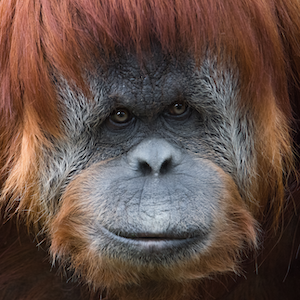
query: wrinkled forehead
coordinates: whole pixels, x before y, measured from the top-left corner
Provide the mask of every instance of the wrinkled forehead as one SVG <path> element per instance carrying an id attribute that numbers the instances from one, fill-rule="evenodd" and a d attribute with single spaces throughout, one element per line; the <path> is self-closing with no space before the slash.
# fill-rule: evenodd
<path id="1" fill-rule="evenodd" d="M 117 56 L 113 56 L 103 65 L 94 60 L 95 66 L 94 70 L 85 72 L 88 88 L 92 91 L 89 100 L 84 95 L 74 92 L 66 80 L 55 81 L 61 104 L 81 114 L 94 116 L 103 120 L 117 108 L 126 108 L 134 115 L 141 118 L 150 119 L 161 114 L 168 106 L 178 103 L 184 103 L 199 111 L 205 110 L 208 114 L 216 115 L 218 110 L 222 110 L 224 106 L 228 106 L 239 94 L 239 73 L 235 65 L 225 66 L 218 63 L 216 57 L 207 52 L 200 65 L 190 56 L 184 54 L 180 58 L 165 54 L 161 51 L 156 50 L 141 57 L 130 53 L 123 53 Z"/>
<path id="2" fill-rule="evenodd" d="M 125 54 L 113 59 L 103 68 L 99 68 L 95 74 L 91 77 L 95 88 L 101 88 L 101 92 L 105 98 L 114 103 L 114 106 L 125 106 L 131 109 L 136 115 L 143 114 L 142 111 L 149 111 L 147 107 L 151 108 L 152 113 L 157 113 L 165 106 L 177 101 L 188 101 L 194 91 L 200 72 L 200 68 L 196 67 L 194 60 L 187 56 L 180 59 L 164 55 L 160 52 L 156 51 L 142 58 L 136 56 L 131 54 Z"/>

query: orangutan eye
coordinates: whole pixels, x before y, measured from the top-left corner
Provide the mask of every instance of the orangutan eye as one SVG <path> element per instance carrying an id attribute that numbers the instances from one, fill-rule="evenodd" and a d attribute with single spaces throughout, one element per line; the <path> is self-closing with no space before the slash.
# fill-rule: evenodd
<path id="1" fill-rule="evenodd" d="M 172 120 L 180 121 L 188 119 L 190 116 L 191 110 L 189 106 L 184 102 L 183 101 L 173 102 L 170 106 L 169 105 L 166 109 L 164 113 L 165 117 Z"/>
<path id="2" fill-rule="evenodd" d="M 130 112 L 125 108 L 118 108 L 109 116 L 110 120 L 116 123 L 124 123 L 129 122 L 132 118 L 132 116 Z"/>
<path id="3" fill-rule="evenodd" d="M 183 114 L 187 111 L 188 105 L 182 102 L 176 102 L 169 106 L 169 107 L 167 111 L 167 113 L 174 116 L 178 116 Z"/>
<path id="4" fill-rule="evenodd" d="M 129 125 L 133 119 L 134 117 L 128 109 L 121 107 L 119 108 L 117 108 L 112 112 L 107 121 L 109 127 L 113 128 L 111 129 L 116 129 L 123 128 Z"/>

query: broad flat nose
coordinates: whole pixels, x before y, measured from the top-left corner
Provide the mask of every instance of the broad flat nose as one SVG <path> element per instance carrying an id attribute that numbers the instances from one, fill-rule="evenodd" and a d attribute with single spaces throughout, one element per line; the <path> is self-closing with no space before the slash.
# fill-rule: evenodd
<path id="1" fill-rule="evenodd" d="M 153 176 L 163 175 L 169 173 L 181 160 L 181 151 L 175 147 L 165 140 L 161 139 L 154 138 L 152 139 L 148 139 L 143 141 L 132 150 L 128 154 L 127 158 L 130 165 L 143 175 L 155 175 Z"/>

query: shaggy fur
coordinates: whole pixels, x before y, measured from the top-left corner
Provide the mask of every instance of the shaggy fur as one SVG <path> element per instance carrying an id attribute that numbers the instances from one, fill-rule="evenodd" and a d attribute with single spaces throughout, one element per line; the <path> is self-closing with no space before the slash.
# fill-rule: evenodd
<path id="1" fill-rule="evenodd" d="M 298 228 L 299 197 L 297 187 L 299 131 L 297 122 L 300 115 L 300 5 L 299 1 L 269 0 L 188 0 L 184 1 L 164 0 L 35 0 L 0 0 L 0 242 L 0 299 L 125 299 L 161 300 L 170 299 L 295 299 L 300 296 L 297 278 L 299 237 Z M 188 217 L 182 213 L 180 223 L 201 230 L 210 238 L 189 249 L 150 258 L 141 252 L 136 259 L 136 249 L 108 243 L 106 236 L 113 232 L 122 240 L 122 225 L 143 229 L 146 223 L 136 225 L 134 220 L 120 221 L 119 203 L 126 197 L 138 207 L 151 205 L 151 193 L 159 198 L 161 194 L 142 181 L 146 197 L 134 198 L 140 189 L 130 184 L 131 170 L 126 173 L 121 155 L 132 156 L 137 145 L 143 146 L 150 129 L 141 130 L 131 141 L 131 133 L 120 138 L 110 132 L 109 121 L 116 108 L 127 105 L 138 120 L 151 122 L 171 105 L 172 94 L 166 82 L 182 90 L 188 106 L 192 109 L 190 127 L 160 133 L 163 122 L 156 125 L 154 142 L 163 143 L 161 137 L 187 152 L 186 166 L 195 173 L 190 175 L 181 165 L 176 170 L 176 175 L 181 174 L 183 183 L 166 185 L 167 195 L 180 206 L 176 194 L 169 196 L 177 188 L 190 199 L 200 192 L 197 187 L 206 184 L 205 192 L 213 196 L 209 204 L 192 202 L 190 224 L 185 221 Z M 155 203 L 149 214 L 141 212 L 137 215 L 151 224 L 150 215 L 161 214 Z M 122 174 L 118 179 L 110 180 L 112 173 Z M 188 190 L 190 177 L 194 177 L 192 189 Z M 152 92 L 145 92 L 150 85 Z"/>

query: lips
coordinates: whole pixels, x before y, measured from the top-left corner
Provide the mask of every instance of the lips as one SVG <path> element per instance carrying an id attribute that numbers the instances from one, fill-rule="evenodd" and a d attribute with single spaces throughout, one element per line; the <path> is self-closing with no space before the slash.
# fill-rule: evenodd
<path id="1" fill-rule="evenodd" d="M 179 251 L 183 249 L 189 249 L 193 244 L 197 244 L 202 240 L 202 236 L 198 233 L 188 234 L 184 233 L 180 234 L 176 234 L 164 232 L 160 233 L 142 232 L 113 232 L 103 228 L 103 233 L 110 239 L 111 243 L 123 244 L 123 247 L 128 247 L 131 249 L 135 249 L 137 252 L 158 254 L 161 253 L 165 253 L 169 251 Z"/>

